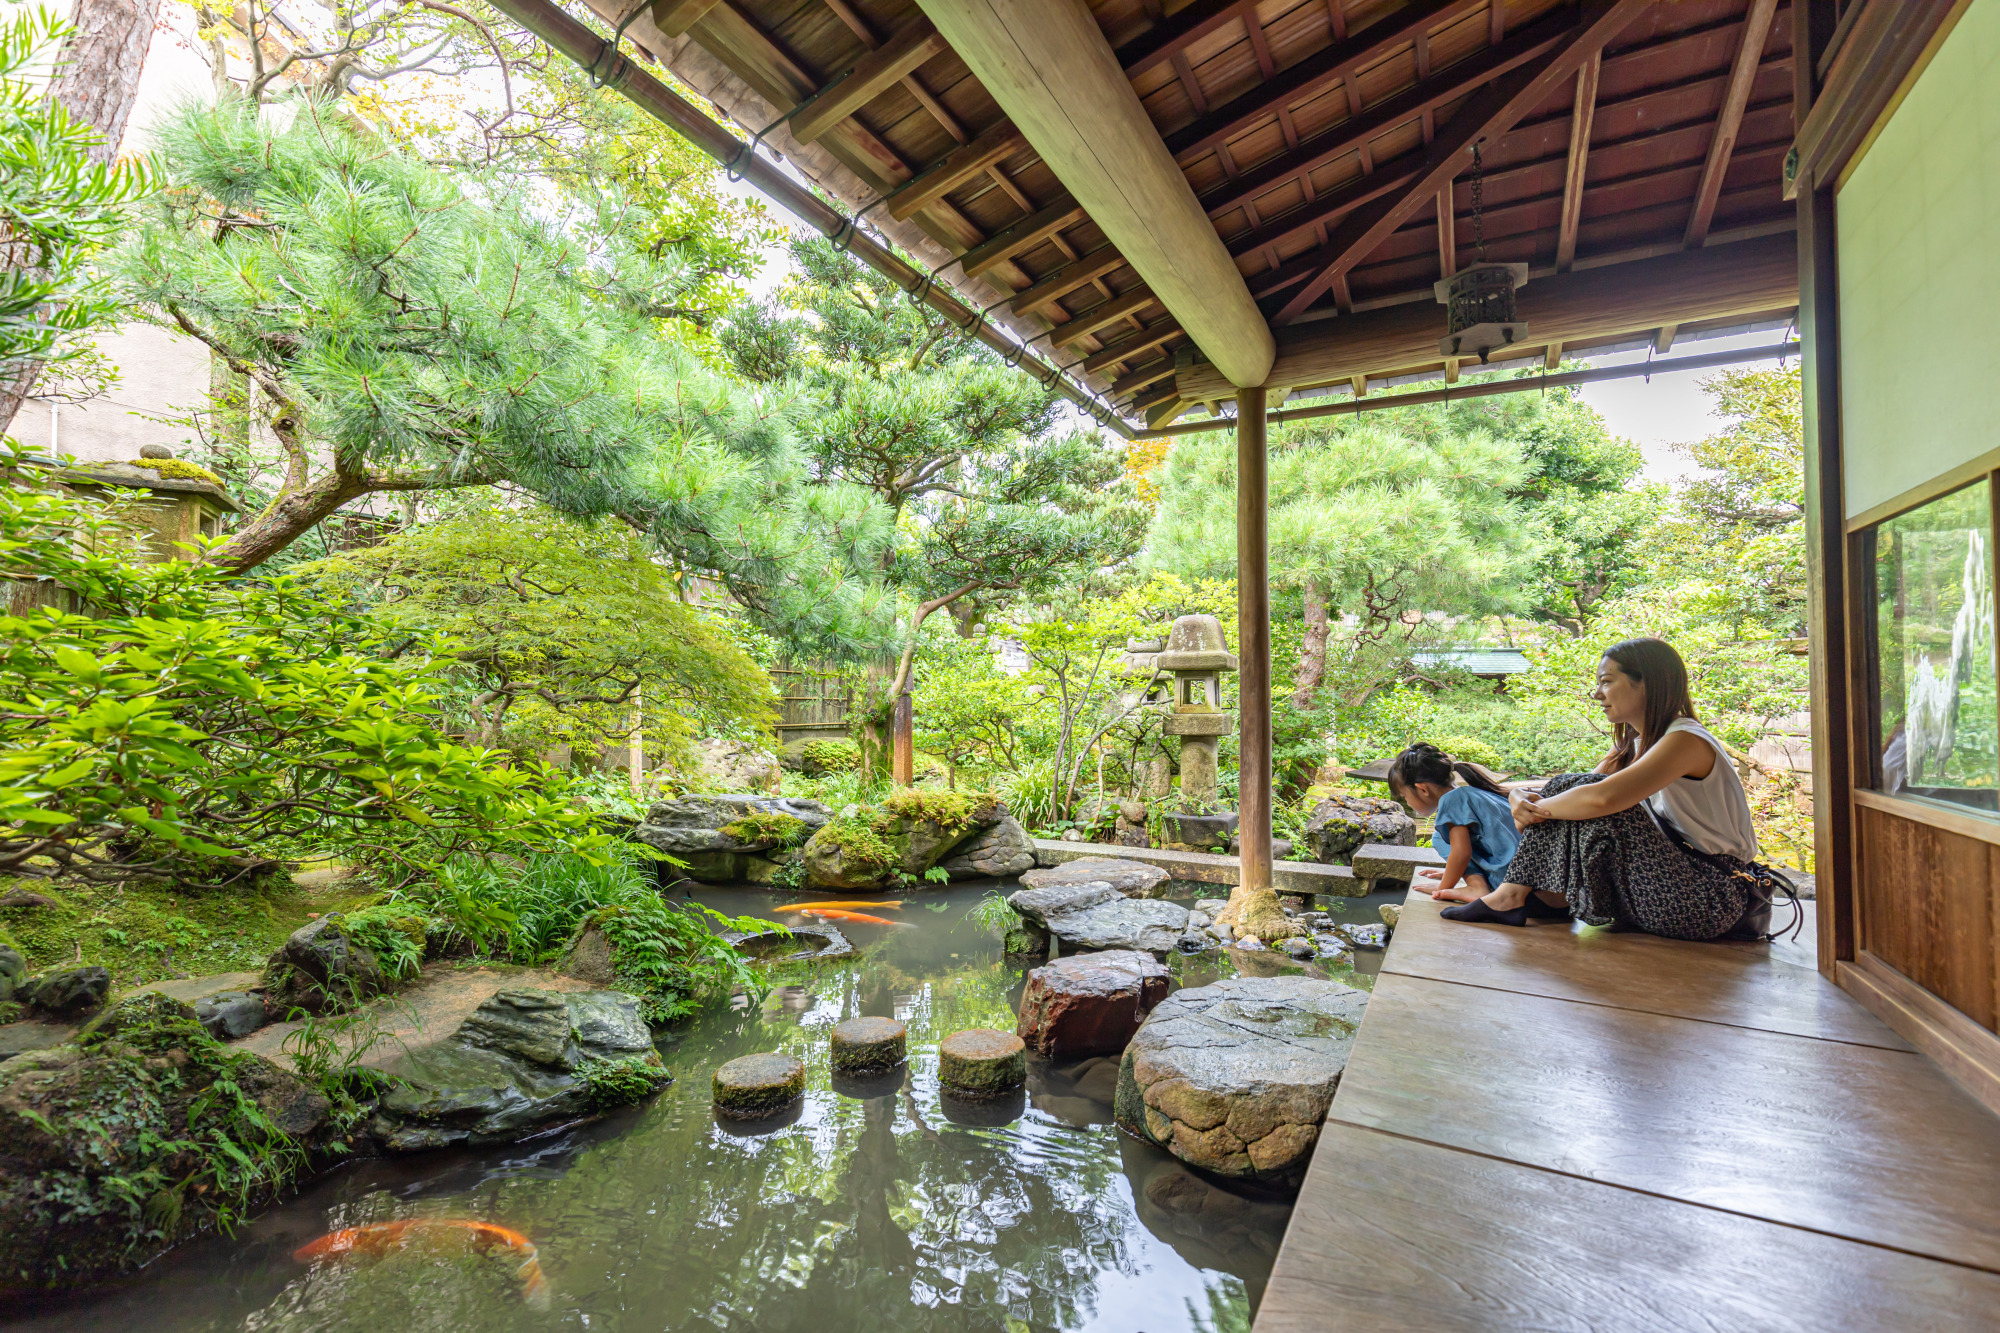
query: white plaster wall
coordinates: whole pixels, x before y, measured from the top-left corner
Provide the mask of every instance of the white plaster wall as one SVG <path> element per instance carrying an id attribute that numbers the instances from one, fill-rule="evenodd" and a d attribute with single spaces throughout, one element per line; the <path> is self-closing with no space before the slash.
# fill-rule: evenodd
<path id="1" fill-rule="evenodd" d="M 1852 517 L 2000 446 L 2000 407 L 1996 407 L 1991 376 L 1993 332 L 2000 327 L 2000 93 L 2000 0 L 1974 0 L 1837 194 L 1845 511 Z"/>
<path id="2" fill-rule="evenodd" d="M 135 321 L 96 338 L 98 349 L 119 373 L 106 394 L 82 405 L 30 399 L 20 410 L 7 433 L 39 453 L 66 453 L 84 462 L 136 459 L 140 445 L 159 442 L 179 450 L 191 433 L 188 427 L 161 424 L 157 418 L 184 416 L 204 403 L 210 372 L 207 349 L 189 338 Z M 206 54 L 195 35 L 197 24 L 192 8 L 183 0 L 166 0 L 147 56 L 135 105 L 120 146 L 121 153 L 143 152 L 150 147 L 150 130 L 184 101 L 211 99 L 214 86 Z M 72 6 L 66 0 L 45 7 L 66 15 Z"/>

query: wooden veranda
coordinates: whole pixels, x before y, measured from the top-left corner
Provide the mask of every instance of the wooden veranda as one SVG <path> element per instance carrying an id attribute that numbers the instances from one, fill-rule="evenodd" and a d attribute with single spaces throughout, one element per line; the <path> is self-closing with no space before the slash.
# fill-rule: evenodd
<path id="1" fill-rule="evenodd" d="M 1998 98 L 1984 56 L 1999 0 L 585 0 L 603 24 L 591 28 L 546 0 L 491 1 L 839 245 L 1123 436 L 1234 428 L 1238 447 L 1242 883 L 1270 884 L 1270 629 L 1265 534 L 1267 424 L 1272 418 L 1371 408 L 1370 388 L 1432 379 L 1437 394 L 1492 391 L 1464 378 L 1479 366 L 1440 350 L 1447 323 L 1434 286 L 1477 261 L 1526 265 L 1517 314 L 1527 331 L 1491 355 L 1494 367 L 1554 369 L 1565 356 L 1649 347 L 1662 370 L 1678 345 L 1723 332 L 1798 330 L 1805 367 L 1819 969 L 1990 1108 L 2000 1106 L 2000 812 L 1984 787 L 1941 799 L 1884 763 L 1888 708 L 1875 632 L 1874 533 L 1885 521 L 1978 483 L 2000 496 L 2000 458 L 1980 413 L 1954 404 L 1990 372 L 1975 349 L 2000 299 L 2000 234 L 1974 201 L 2000 195 L 2000 149 L 1977 137 Z M 1872 322 L 1839 320 L 1847 284 L 1866 297 Z M 2000 540 L 1986 527 L 1987 588 L 2000 583 Z M 1854 243 L 1835 237 L 1852 185 Z"/>

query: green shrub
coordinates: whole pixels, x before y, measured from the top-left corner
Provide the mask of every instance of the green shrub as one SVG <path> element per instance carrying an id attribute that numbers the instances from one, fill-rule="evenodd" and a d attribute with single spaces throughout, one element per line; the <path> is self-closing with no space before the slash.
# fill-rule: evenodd
<path id="1" fill-rule="evenodd" d="M 770 843 L 781 849 L 790 849 L 801 845 L 809 835 L 809 825 L 797 817 L 777 811 L 752 811 L 741 818 L 723 826 L 720 832 L 742 844 Z"/>
<path id="2" fill-rule="evenodd" d="M 345 935 L 369 949 L 387 974 L 399 981 L 415 976 L 421 969 L 425 954 L 427 936 L 425 919 L 386 903 L 342 914 L 331 914 L 331 918 Z"/>
<path id="3" fill-rule="evenodd" d="M 1448 735 L 1435 738 L 1431 743 L 1455 760 L 1476 763 L 1499 772 L 1506 770 L 1506 764 L 1498 750 L 1485 742 L 1473 737 L 1461 735 Z"/>
<path id="4" fill-rule="evenodd" d="M 852 739 L 831 739 L 808 742 L 800 749 L 800 762 L 807 777 L 819 777 L 837 773 L 852 773 L 861 767 L 861 753 L 858 745 Z"/>

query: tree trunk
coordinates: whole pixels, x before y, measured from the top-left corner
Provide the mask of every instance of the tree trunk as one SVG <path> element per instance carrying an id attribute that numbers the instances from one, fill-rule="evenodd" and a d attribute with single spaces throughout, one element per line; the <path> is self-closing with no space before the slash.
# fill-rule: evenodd
<path id="1" fill-rule="evenodd" d="M 1295 688 L 1292 697 L 1293 706 L 1303 709 L 1310 707 L 1324 679 L 1330 616 L 1325 594 L 1319 581 L 1307 581 L 1303 589 L 1305 629 L 1294 671 Z"/>
<path id="2" fill-rule="evenodd" d="M 79 0 L 70 22 L 75 31 L 61 52 L 62 70 L 51 90 L 52 97 L 76 118 L 97 130 L 103 141 L 89 154 L 94 161 L 107 162 L 114 157 L 136 97 L 139 79 L 151 41 L 160 0 Z M 32 388 L 40 367 L 31 363 L 0 382 L 0 432 L 6 431 Z"/>

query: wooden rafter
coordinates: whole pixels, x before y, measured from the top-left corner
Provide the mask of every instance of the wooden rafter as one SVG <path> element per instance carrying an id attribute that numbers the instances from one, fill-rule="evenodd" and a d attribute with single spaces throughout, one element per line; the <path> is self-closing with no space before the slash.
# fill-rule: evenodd
<path id="1" fill-rule="evenodd" d="M 1018 316 L 1030 315 L 1071 292 L 1125 265 L 1126 261 L 1114 246 L 1105 245 L 1060 268 L 1017 294 L 1010 303 L 1010 309 Z"/>
<path id="2" fill-rule="evenodd" d="M 1078 312 L 1050 338 L 1051 348 L 1065 348 L 1080 342 L 1105 326 L 1134 315 L 1156 303 L 1150 289 L 1141 287 Z"/>
<path id="3" fill-rule="evenodd" d="M 1181 161 L 1218 145 L 1271 114 L 1345 80 L 1349 75 L 1371 66 L 1396 49 L 1412 42 L 1433 27 L 1448 23 L 1483 6 L 1484 0 L 1422 0 L 1410 9 L 1393 14 L 1351 38 L 1330 45 L 1166 137 L 1167 148 Z"/>
<path id="4" fill-rule="evenodd" d="M 944 196 L 963 182 L 1025 147 L 1025 138 L 1011 122 L 1003 120 L 988 130 L 960 145 L 888 197 L 887 207 L 891 216 L 902 221 Z"/>
<path id="5" fill-rule="evenodd" d="M 1314 171 L 1361 148 L 1386 131 L 1419 118 L 1423 112 L 1465 97 L 1497 78 L 1559 47 L 1572 26 L 1561 11 L 1506 40 L 1500 47 L 1484 49 L 1408 89 L 1379 102 L 1286 153 L 1247 172 L 1202 199 L 1203 208 L 1215 218 L 1287 182 Z"/>
<path id="6" fill-rule="evenodd" d="M 1196 0 L 1175 13 L 1166 17 L 1113 53 L 1128 77 L 1135 77 L 1160 64 L 1169 61 L 1185 47 L 1236 19 L 1245 11 L 1255 9 L 1255 0 Z"/>
<path id="7" fill-rule="evenodd" d="M 1591 55 L 1578 71 L 1571 120 L 1571 128 L 1565 174 L 1563 203 L 1558 232 L 1557 269 L 1564 272 L 1574 263 L 1587 168 L 1587 164 L 1602 58 L 1599 52 Z"/>
<path id="8" fill-rule="evenodd" d="M 1182 332 L 1178 323 L 1169 319 L 1146 327 L 1120 342 L 1108 345 L 1082 362 L 1083 371 L 1092 374 L 1122 362 L 1133 360 L 1140 354 L 1160 345 Z"/>
<path id="9" fill-rule="evenodd" d="M 890 36 L 882 45 L 864 54 L 849 71 L 816 92 L 809 105 L 790 120 L 789 129 L 793 138 L 802 143 L 811 142 L 836 124 L 850 116 L 916 68 L 946 48 L 945 40 L 928 19 L 920 16 Z"/>
<path id="10" fill-rule="evenodd" d="M 1447 182 L 1437 195 L 1437 229 L 1441 278 L 1448 278 L 1456 274 L 1456 260 L 1457 246 L 1455 230 L 1455 208 L 1453 183 Z"/>
<path id="11" fill-rule="evenodd" d="M 1730 159 L 1775 14 L 1776 0 L 1753 0 L 1743 26 L 1744 34 L 1735 57 L 1727 88 L 1684 237 L 1684 244 L 1690 247 L 1701 245 L 1709 232 Z"/>
<path id="12" fill-rule="evenodd" d="M 1036 212 L 1019 220 L 962 255 L 962 271 L 969 277 L 975 277 L 1018 254 L 1054 236 L 1063 229 L 1085 219 L 1085 210 L 1071 199 L 1065 198 L 1056 201 Z"/>
<path id="13" fill-rule="evenodd" d="M 685 34 L 691 26 L 713 8 L 719 0 L 654 0 L 651 17 L 664 35 L 676 39 Z"/>
<path id="14" fill-rule="evenodd" d="M 1288 325 L 1397 228 L 1403 220 L 1465 166 L 1474 143 L 1493 140 L 1505 133 L 1645 9 L 1652 0 L 1599 0 L 1587 6 L 1572 32 L 1550 52 L 1520 66 L 1470 98 L 1425 150 L 1425 165 L 1411 186 L 1360 208 L 1329 230 L 1325 269 L 1285 303 L 1273 322 Z"/>
<path id="15" fill-rule="evenodd" d="M 1176 370 L 1174 357 L 1166 356 L 1130 372 L 1114 381 L 1111 392 L 1117 394 L 1130 392 L 1174 375 Z"/>

